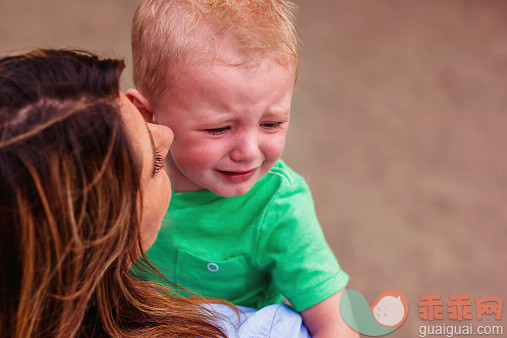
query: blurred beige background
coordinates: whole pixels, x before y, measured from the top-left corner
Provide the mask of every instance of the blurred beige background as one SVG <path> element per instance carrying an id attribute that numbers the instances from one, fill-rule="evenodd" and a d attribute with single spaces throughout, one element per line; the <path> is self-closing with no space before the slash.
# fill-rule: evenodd
<path id="1" fill-rule="evenodd" d="M 392 337 L 415 337 L 420 325 L 480 325 L 476 320 L 464 322 L 443 321 L 425 322 L 418 319 L 418 302 L 423 294 L 440 294 L 445 304 L 451 295 L 469 294 L 473 300 L 477 297 L 498 296 L 507 301 L 507 1 L 446 1 L 300 0 L 298 4 L 298 27 L 302 41 L 301 50 L 302 66 L 293 103 L 293 114 L 284 159 L 307 179 L 314 194 L 317 211 L 328 240 L 343 267 L 351 276 L 349 287 L 363 293 L 370 303 L 383 290 L 398 289 L 407 296 L 410 308 L 407 322 Z M 58 0 L 52 1 L 0 0 L 0 52 L 4 53 L 37 47 L 75 47 L 89 49 L 103 56 L 126 58 L 128 66 L 121 85 L 125 89 L 132 85 L 130 54 L 130 22 L 138 0 Z M 482 324 L 501 324 L 507 330 L 506 319 L 496 322 L 487 318 Z"/>

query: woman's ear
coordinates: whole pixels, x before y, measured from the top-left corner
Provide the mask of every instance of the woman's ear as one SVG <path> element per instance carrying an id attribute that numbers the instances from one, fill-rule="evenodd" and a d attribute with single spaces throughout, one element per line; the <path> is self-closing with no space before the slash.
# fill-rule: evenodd
<path id="1" fill-rule="evenodd" d="M 149 123 L 153 123 L 153 108 L 151 104 L 147 98 L 136 89 L 131 88 L 126 91 L 125 94 L 127 97 L 134 105 L 140 112 L 144 120 Z"/>

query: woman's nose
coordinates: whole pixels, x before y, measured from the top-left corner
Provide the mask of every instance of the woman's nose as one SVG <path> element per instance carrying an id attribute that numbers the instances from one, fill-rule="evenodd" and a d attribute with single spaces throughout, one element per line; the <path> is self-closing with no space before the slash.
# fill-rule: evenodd
<path id="1" fill-rule="evenodd" d="M 157 150 L 161 152 L 165 156 L 166 156 L 173 141 L 174 135 L 171 129 L 167 126 L 159 125 L 148 123 L 148 127 L 150 130 L 154 141 L 157 146 Z"/>
<path id="2" fill-rule="evenodd" d="M 174 135 L 173 131 L 169 127 L 165 127 L 165 136 L 164 134 L 165 142 L 168 149 L 172 144 L 174 139 Z"/>

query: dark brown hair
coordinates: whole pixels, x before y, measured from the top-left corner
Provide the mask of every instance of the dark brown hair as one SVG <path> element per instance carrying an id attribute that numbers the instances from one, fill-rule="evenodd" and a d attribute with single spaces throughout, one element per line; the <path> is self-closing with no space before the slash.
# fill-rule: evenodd
<path id="1" fill-rule="evenodd" d="M 131 265 L 139 256 L 141 245 L 139 229 L 140 165 L 134 159 L 130 141 L 125 132 L 118 105 L 119 78 L 124 66 L 123 61 L 99 58 L 86 52 L 59 50 L 37 50 L 22 55 L 0 58 L 0 331 L 3 336 L 23 337 L 126 336 L 146 337 L 161 336 L 225 336 L 214 323 L 212 315 L 199 305 L 204 300 L 197 298 L 180 298 L 161 285 L 140 280 L 130 273 Z M 143 269 L 152 269 L 142 256 Z"/>

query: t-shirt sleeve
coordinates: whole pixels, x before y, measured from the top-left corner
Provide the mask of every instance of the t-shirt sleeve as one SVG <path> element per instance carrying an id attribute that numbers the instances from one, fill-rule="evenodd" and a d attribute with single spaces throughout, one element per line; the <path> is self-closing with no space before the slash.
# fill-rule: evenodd
<path id="1" fill-rule="evenodd" d="M 279 191 L 274 195 L 265 211 L 259 231 L 258 247 L 255 258 L 259 269 L 269 271 L 274 284 L 299 313 L 300 312 L 328 298 L 338 292 L 347 284 L 349 277 L 340 267 L 325 239 L 321 228 L 317 219 L 312 198 L 306 182 L 302 178 Z"/>

